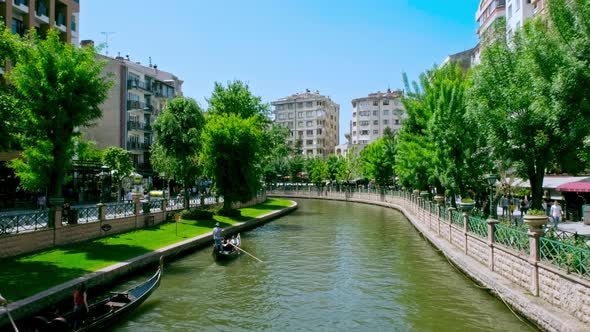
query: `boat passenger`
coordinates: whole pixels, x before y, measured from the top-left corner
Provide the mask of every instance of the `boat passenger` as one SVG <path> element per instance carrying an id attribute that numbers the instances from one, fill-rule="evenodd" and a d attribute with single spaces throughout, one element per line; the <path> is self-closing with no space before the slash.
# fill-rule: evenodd
<path id="1" fill-rule="evenodd" d="M 0 306 L 2 306 L 7 305 L 8 301 L 0 294 Z"/>
<path id="2" fill-rule="evenodd" d="M 86 287 L 84 283 L 81 283 L 75 291 L 74 294 L 74 318 L 73 316 L 74 324 L 74 331 L 81 327 L 86 314 L 90 311 L 88 307 L 87 298 Z"/>

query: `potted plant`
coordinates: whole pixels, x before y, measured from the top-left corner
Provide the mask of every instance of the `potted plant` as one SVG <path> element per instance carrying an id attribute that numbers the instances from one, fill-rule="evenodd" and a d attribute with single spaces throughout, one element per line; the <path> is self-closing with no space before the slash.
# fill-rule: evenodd
<path id="1" fill-rule="evenodd" d="M 475 202 L 473 199 L 469 198 L 462 198 L 459 204 L 460 207 L 463 212 L 467 213 L 471 211 L 472 211 L 475 206 Z"/>
<path id="2" fill-rule="evenodd" d="M 523 218 L 525 223 L 531 227 L 536 228 L 541 226 L 547 223 L 548 219 L 548 217 L 545 212 L 545 211 L 537 209 L 529 209 Z"/>
<path id="3" fill-rule="evenodd" d="M 444 203 L 445 199 L 446 198 L 442 195 L 438 195 L 438 194 L 434 196 L 434 198 L 435 202 L 439 205 L 442 205 Z"/>

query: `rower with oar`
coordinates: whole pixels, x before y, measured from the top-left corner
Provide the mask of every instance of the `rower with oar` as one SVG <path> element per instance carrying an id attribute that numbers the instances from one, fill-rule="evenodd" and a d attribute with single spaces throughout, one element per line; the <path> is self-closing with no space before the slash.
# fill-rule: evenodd
<path id="1" fill-rule="evenodd" d="M 236 249 L 243 252 L 248 255 L 260 262 L 262 263 L 264 262 L 253 255 L 246 251 L 240 247 L 236 245 L 230 241 L 227 242 Z"/>
<path id="2" fill-rule="evenodd" d="M 19 331 L 9 311 L 6 307 L 8 303 L 8 302 L 0 293 L 0 306 L 2 306 L 8 316 L 13 328 L 14 328 L 15 332 L 17 332 Z"/>

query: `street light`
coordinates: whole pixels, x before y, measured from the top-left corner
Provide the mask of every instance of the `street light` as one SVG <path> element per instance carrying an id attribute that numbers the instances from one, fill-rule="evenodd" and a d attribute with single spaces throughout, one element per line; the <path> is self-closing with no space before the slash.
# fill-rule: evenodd
<path id="1" fill-rule="evenodd" d="M 497 219 L 497 210 L 493 205 L 493 188 L 496 183 L 497 179 L 498 181 L 498 176 L 490 173 L 485 176 L 485 178 L 490 188 L 490 217 L 496 219 Z"/>

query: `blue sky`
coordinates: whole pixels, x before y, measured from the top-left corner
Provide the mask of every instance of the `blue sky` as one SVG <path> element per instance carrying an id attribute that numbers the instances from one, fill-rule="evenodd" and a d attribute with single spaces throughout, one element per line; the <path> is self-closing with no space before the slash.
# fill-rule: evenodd
<path id="1" fill-rule="evenodd" d="M 162 70 L 172 72 L 184 80 L 184 95 L 194 98 L 204 107 L 215 81 L 226 82 L 235 78 L 248 82 L 253 92 L 267 102 L 299 92 L 308 88 L 329 96 L 340 105 L 341 144 L 351 117 L 351 99 L 365 96 L 372 92 L 402 88 L 401 75 L 404 70 L 412 78 L 451 54 L 473 47 L 477 42 L 475 16 L 478 0 L 361 0 L 357 1 L 307 0 L 219 0 L 215 1 L 187 0 L 164 1 L 158 0 L 81 0 L 80 39 L 93 39 L 98 45 L 106 41 L 104 32 L 109 32 L 109 55 L 130 55 L 132 60 L 147 64 L 149 57 Z"/>

